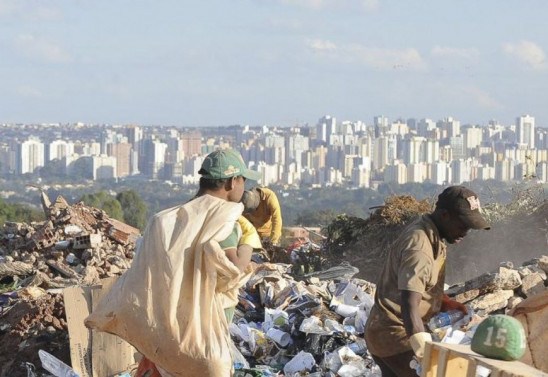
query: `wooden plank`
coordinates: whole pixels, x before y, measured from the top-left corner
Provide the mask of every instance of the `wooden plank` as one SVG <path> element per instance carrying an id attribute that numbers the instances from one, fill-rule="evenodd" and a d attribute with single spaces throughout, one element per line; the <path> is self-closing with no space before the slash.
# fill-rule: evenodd
<path id="1" fill-rule="evenodd" d="M 470 359 L 468 358 L 450 351 L 448 351 L 449 353 L 446 367 L 446 375 L 450 375 L 447 371 L 450 371 L 451 376 L 460 377 L 466 377 L 468 370 L 470 367 Z"/>
<path id="2" fill-rule="evenodd" d="M 136 350 L 128 343 L 122 339 L 114 335 L 103 332 L 94 332 L 92 339 L 92 365 L 93 377 L 103 377 L 112 376 L 121 372 L 125 371 L 136 362 L 134 357 Z M 94 309 L 102 298 L 110 289 L 118 277 L 114 277 L 101 280 L 101 286 L 91 290 L 91 302 Z"/>
<path id="3" fill-rule="evenodd" d="M 428 373 L 430 369 L 429 366 L 431 365 L 432 353 L 433 348 L 432 343 L 428 342 L 426 344 L 422 362 L 421 361 L 422 366 L 421 371 L 421 377 L 428 377 Z"/>
<path id="4" fill-rule="evenodd" d="M 78 286 L 63 289 L 63 293 L 69 336 L 70 352 L 72 367 L 81 377 L 91 377 L 91 331 L 84 326 L 84 319 L 89 315 L 91 307 L 91 291 Z"/>
<path id="5" fill-rule="evenodd" d="M 476 359 L 471 358 L 468 363 L 466 377 L 476 377 L 477 368 L 477 364 L 475 360 Z"/>
<path id="6" fill-rule="evenodd" d="M 548 373 L 545 373 L 540 370 L 518 361 L 505 361 L 487 358 L 480 355 L 472 351 L 469 345 L 459 345 L 443 343 L 432 343 L 430 360 L 423 360 L 423 376 L 437 376 L 437 371 L 439 367 L 437 360 L 434 360 L 435 354 L 439 354 L 440 350 L 448 350 L 454 358 L 462 358 L 468 360 L 474 360 L 476 364 L 486 367 L 492 371 L 491 377 L 499 376 L 518 377 L 548 377 Z M 453 369 L 450 368 L 451 376 L 455 375 Z"/>
<path id="7" fill-rule="evenodd" d="M 447 363 L 449 356 L 449 350 L 442 348 L 439 349 L 438 364 L 438 369 L 436 375 L 436 377 L 446 377 Z"/>

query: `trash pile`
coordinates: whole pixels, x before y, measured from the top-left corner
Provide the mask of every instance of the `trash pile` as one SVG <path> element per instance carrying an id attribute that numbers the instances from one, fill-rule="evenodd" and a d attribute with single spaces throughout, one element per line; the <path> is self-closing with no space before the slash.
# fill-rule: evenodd
<path id="1" fill-rule="evenodd" d="M 52 204 L 46 194 L 42 192 L 42 203 L 47 219 L 43 222 L 29 224 L 6 222 L 0 231 L 0 376 L 27 376 L 27 368 L 39 367 L 38 349 L 43 349 L 64 361 L 70 363 L 66 317 L 61 289 L 69 286 L 97 284 L 102 278 L 120 275 L 130 266 L 139 230 L 111 218 L 104 211 L 78 203 L 70 205 L 60 196 Z"/>
<path id="2" fill-rule="evenodd" d="M 236 376 L 332 376 L 379 376 L 380 372 L 368 354 L 363 337 L 364 325 L 373 302 L 375 285 L 358 277 L 361 272 L 357 267 L 371 262 L 373 266 L 383 265 L 379 245 L 394 238 L 403 223 L 416 214 L 430 209 L 425 204 L 406 197 L 389 201 L 387 207 L 379 208 L 369 220 L 354 221 L 359 242 L 372 241 L 357 254 L 348 254 L 344 246 L 352 245 L 352 240 L 337 240 L 332 232 L 330 240 L 342 254 L 326 263 L 326 247 L 306 240 L 295 243 L 286 248 L 269 248 L 254 259 L 254 272 L 241 292 L 234 319 L 229 328 L 234 344 Z M 52 204 L 44 193 L 42 199 L 47 220 L 40 223 L 6 223 L 0 230 L 0 377 L 46 376 L 37 352 L 43 350 L 70 365 L 69 338 L 62 288 L 75 285 L 95 285 L 103 278 L 122 274 L 130 265 L 139 231 L 107 216 L 105 212 L 79 203 L 70 206 L 61 196 Z M 510 262 L 501 263 L 494 272 L 478 274 L 470 280 L 449 287 L 446 292 L 454 299 L 469 306 L 478 320 L 492 314 L 505 313 L 525 298 L 547 290 L 548 256 L 541 256 L 516 267 Z M 409 206 L 407 213 L 395 207 Z M 545 246 L 537 255 L 545 253 Z"/>
<path id="3" fill-rule="evenodd" d="M 254 273 L 241 292 L 237 309 L 229 330 L 241 356 L 235 360 L 236 376 L 273 376 L 280 372 L 287 376 L 301 376 L 305 371 L 310 376 L 378 376 L 380 372 L 367 353 L 363 335 L 366 320 L 373 304 L 374 285 L 366 281 L 351 278 L 359 271 L 348 264 L 299 276 L 304 280 L 297 281 L 291 270 L 296 265 L 264 263 L 256 266 Z"/>

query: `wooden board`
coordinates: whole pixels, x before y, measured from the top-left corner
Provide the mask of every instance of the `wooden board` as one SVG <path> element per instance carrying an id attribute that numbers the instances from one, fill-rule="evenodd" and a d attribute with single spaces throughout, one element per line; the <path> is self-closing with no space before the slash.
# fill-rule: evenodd
<path id="1" fill-rule="evenodd" d="M 476 368 L 480 365 L 491 370 L 491 377 L 548 377 L 548 374 L 521 362 L 517 361 L 505 361 L 487 358 L 480 355 L 472 351 L 469 345 L 459 345 L 443 343 L 427 343 L 422 363 L 422 370 L 421 377 L 472 377 L 476 376 Z"/>

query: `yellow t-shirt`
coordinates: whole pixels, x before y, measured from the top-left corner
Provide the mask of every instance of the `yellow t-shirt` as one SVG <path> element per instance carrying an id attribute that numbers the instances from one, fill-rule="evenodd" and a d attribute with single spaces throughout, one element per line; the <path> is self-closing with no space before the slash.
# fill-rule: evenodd
<path id="1" fill-rule="evenodd" d="M 376 289 L 375 302 L 366 325 L 366 340 L 369 351 L 374 355 L 380 357 L 387 357 L 411 350 L 403 322 L 401 311 L 401 290 L 407 290 L 422 293 L 422 299 L 419 306 L 420 315 L 424 322 L 440 310 L 445 277 L 446 246 L 441 239 L 438 230 L 427 214 L 408 226 L 391 247 L 388 254 Z"/>
<path id="2" fill-rule="evenodd" d="M 258 189 L 260 197 L 259 207 L 252 212 L 243 214 L 253 225 L 261 238 L 265 237 L 270 238 L 272 243 L 277 244 L 280 240 L 282 228 L 282 218 L 280 205 L 276 195 L 273 191 L 267 188 L 262 187 Z"/>

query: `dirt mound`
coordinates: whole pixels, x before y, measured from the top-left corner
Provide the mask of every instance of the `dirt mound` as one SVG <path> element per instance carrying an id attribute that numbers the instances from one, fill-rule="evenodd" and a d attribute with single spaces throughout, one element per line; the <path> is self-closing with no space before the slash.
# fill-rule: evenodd
<path id="1" fill-rule="evenodd" d="M 43 349 L 70 365 L 70 357 L 68 343 L 68 335 L 62 295 L 47 293 L 37 299 L 19 301 L 3 315 L 0 327 L 0 373 L 0 377 L 27 377 L 27 371 L 26 363 L 32 364 L 29 368 L 37 367 L 41 365 L 38 355 L 38 350 Z"/>

